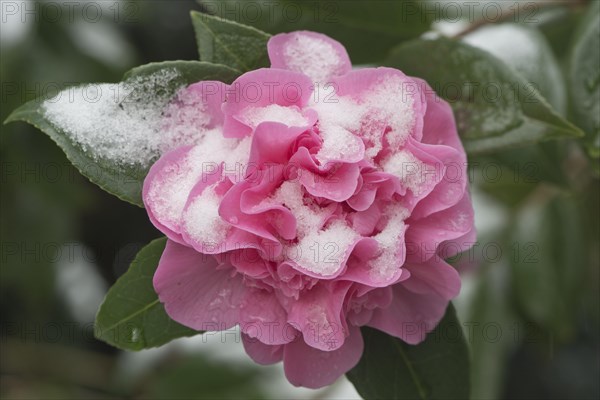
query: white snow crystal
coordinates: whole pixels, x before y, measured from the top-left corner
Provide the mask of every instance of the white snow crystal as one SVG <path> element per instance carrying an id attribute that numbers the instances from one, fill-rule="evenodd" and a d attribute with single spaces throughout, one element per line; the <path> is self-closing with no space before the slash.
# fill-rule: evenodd
<path id="1" fill-rule="evenodd" d="M 119 84 L 91 84 L 65 89 L 53 98 L 44 102 L 43 106 L 45 114 L 51 124 L 60 129 L 93 158 L 110 160 L 116 163 L 131 165 L 147 165 L 159 155 L 173 148 L 186 144 L 194 144 L 199 137 L 198 132 L 207 121 L 206 115 L 202 114 L 203 109 L 195 101 L 182 95 L 176 97 L 180 104 L 178 112 L 169 104 L 172 98 L 166 88 L 181 76 L 175 69 L 168 69 L 145 76 L 133 78 Z M 165 126 L 173 128 L 165 130 Z"/>

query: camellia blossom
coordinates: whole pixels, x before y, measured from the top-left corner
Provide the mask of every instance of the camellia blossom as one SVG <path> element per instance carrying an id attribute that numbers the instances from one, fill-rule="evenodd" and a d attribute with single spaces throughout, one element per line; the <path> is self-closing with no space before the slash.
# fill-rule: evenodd
<path id="1" fill-rule="evenodd" d="M 451 109 L 425 82 L 390 68 L 368 68 L 353 70 L 344 46 L 322 34 L 302 31 L 273 36 L 267 45 L 272 67 L 245 73 L 230 85 L 215 81 L 202 81 L 181 90 L 165 112 L 164 130 L 176 129 L 197 132 L 195 144 L 177 148 L 163 155 L 152 167 L 143 185 L 143 199 L 151 221 L 169 238 L 152 283 L 170 318 L 195 330 L 220 331 L 239 325 L 245 350 L 260 365 L 283 361 L 285 373 L 291 384 L 313 388 L 328 385 L 357 364 L 364 349 L 360 326 L 370 326 L 415 345 L 441 320 L 449 301 L 460 292 L 460 275 L 443 259 L 466 249 L 474 240 L 473 212 L 467 185 L 466 156 L 458 137 Z"/>

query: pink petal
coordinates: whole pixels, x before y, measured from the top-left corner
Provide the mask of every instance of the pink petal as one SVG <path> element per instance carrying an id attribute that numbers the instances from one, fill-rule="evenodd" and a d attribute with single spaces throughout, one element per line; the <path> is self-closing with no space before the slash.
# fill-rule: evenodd
<path id="1" fill-rule="evenodd" d="M 341 315 L 344 299 L 350 283 L 341 282 L 336 285 L 319 284 L 307 291 L 302 292 L 299 299 L 292 304 L 288 316 L 288 322 L 302 332 L 304 340 L 307 345 L 327 352 L 338 349 L 344 344 L 346 327 Z"/>
<path id="2" fill-rule="evenodd" d="M 457 256 L 458 254 L 466 251 L 473 247 L 476 242 L 477 238 L 477 233 L 474 225 L 469 231 L 462 236 L 455 239 L 450 240 L 443 242 L 438 249 L 438 256 L 444 259 L 448 259 Z M 473 262 L 475 260 L 470 260 Z"/>
<path id="3" fill-rule="evenodd" d="M 431 207 L 431 203 L 436 201 L 447 205 L 453 201 L 452 196 L 465 188 L 468 178 L 466 164 L 466 154 L 458 135 L 453 112 L 449 104 L 437 95 L 425 81 L 418 78 L 413 78 L 425 93 L 427 105 L 424 121 L 422 143 L 435 146 L 427 146 L 433 149 L 438 148 L 434 154 L 446 165 L 446 174 L 432 195 L 425 199 L 414 211 L 414 216 L 419 218 L 444 208 L 438 207 Z M 443 150 L 448 156 L 441 156 L 438 152 L 446 147 L 450 147 L 456 151 Z M 456 203 L 460 198 L 456 198 Z"/>
<path id="4" fill-rule="evenodd" d="M 393 298 L 393 292 L 391 286 L 380 288 L 373 288 L 369 286 L 357 284 L 351 289 L 352 293 L 346 305 L 348 322 L 355 326 L 363 326 L 368 324 L 372 317 L 373 311 L 378 308 L 386 308 L 390 306 Z"/>
<path id="5" fill-rule="evenodd" d="M 268 261 L 262 258 L 261 254 L 256 248 L 243 248 L 245 249 L 235 250 L 230 252 L 229 261 L 236 269 L 240 273 L 256 279 L 263 279 L 271 275 L 268 266 Z"/>
<path id="6" fill-rule="evenodd" d="M 457 150 L 465 162 L 466 154 L 458 135 L 453 112 L 448 102 L 437 96 L 433 90 L 427 82 L 418 78 L 412 78 L 425 94 L 427 103 L 424 121 L 422 142 L 428 144 L 449 146 Z"/>
<path id="7" fill-rule="evenodd" d="M 363 256 L 368 255 L 368 259 L 362 260 L 353 257 L 348 263 L 348 268 L 343 277 L 354 282 L 361 283 L 370 287 L 385 287 L 401 280 L 405 279 L 409 276 L 403 268 L 406 255 L 406 251 L 404 239 L 405 229 L 404 225 L 399 231 L 391 233 L 395 236 L 384 240 L 387 241 L 391 240 L 394 244 L 388 248 L 380 246 L 379 242 L 374 238 L 366 238 L 361 241 L 361 245 L 364 247 Z"/>
<path id="8" fill-rule="evenodd" d="M 417 344 L 421 342 L 425 339 L 427 333 L 435 328 L 443 316 L 449 301 L 434 292 L 424 294 L 411 292 L 403 286 L 404 282 L 393 285 L 393 300 L 391 305 L 385 309 L 376 309 L 368 325 L 384 332 L 390 335 L 397 337 L 410 344 Z"/>
<path id="9" fill-rule="evenodd" d="M 435 255 L 439 246 L 444 242 L 457 239 L 466 234 L 473 229 L 474 221 L 474 215 L 472 205 L 467 191 L 462 199 L 455 205 L 445 210 L 432 214 L 425 218 L 413 221 L 411 219 L 407 220 L 409 227 L 406 232 L 407 254 L 407 262 L 416 264 L 425 262 Z"/>
<path id="10" fill-rule="evenodd" d="M 363 236 L 369 236 L 373 233 L 379 222 L 382 217 L 381 209 L 378 203 L 376 202 L 364 211 L 359 211 L 354 213 L 349 216 L 349 220 L 351 221 L 353 229 Z"/>
<path id="11" fill-rule="evenodd" d="M 442 259 L 438 257 L 433 257 L 425 263 L 421 264 L 407 264 L 404 266 L 410 273 L 410 278 L 403 282 L 403 286 L 412 292 L 424 294 L 434 292 L 446 300 L 451 300 L 459 294 L 461 285 L 460 277 L 457 271 Z"/>
<path id="12" fill-rule="evenodd" d="M 170 239 L 179 243 L 184 243 L 181 234 L 181 217 L 190 192 L 202 174 L 202 166 L 192 160 L 190 156 L 193 146 L 185 146 L 164 154 L 150 169 L 144 181 L 142 194 L 145 207 L 152 223 Z"/>
<path id="13" fill-rule="evenodd" d="M 292 146 L 297 139 L 306 129 L 303 127 L 289 127 L 284 124 L 276 122 L 263 122 L 257 127 L 253 136 L 249 165 L 258 167 L 271 163 L 286 164 L 291 155 Z"/>
<path id="14" fill-rule="evenodd" d="M 348 260 L 355 250 L 357 246 L 362 249 L 361 242 L 368 241 L 370 238 L 362 238 L 356 234 L 351 237 L 340 237 L 348 234 L 348 232 L 340 231 L 338 236 L 336 231 L 335 241 L 316 236 L 308 241 L 300 241 L 299 246 L 296 251 L 288 250 L 288 255 L 290 259 L 281 264 L 281 266 L 289 266 L 305 275 L 318 279 L 332 280 L 345 275 Z M 322 267 L 326 264 L 326 268 Z"/>
<path id="15" fill-rule="evenodd" d="M 268 365 L 276 363 L 283 360 L 284 349 L 284 345 L 268 345 L 261 342 L 257 339 L 252 338 L 245 334 L 242 334 L 242 340 L 245 351 L 255 362 L 261 365 Z"/>
<path id="16" fill-rule="evenodd" d="M 287 379 L 295 386 L 301 386 L 315 389 L 329 385 L 336 381 L 339 377 L 354 367 L 360 359 L 363 351 L 364 345 L 359 328 L 350 325 L 349 333 L 342 346 L 332 351 L 323 351 L 308 345 L 300 338 L 284 346 L 284 368 Z"/>
<path id="17" fill-rule="evenodd" d="M 311 195 L 321 197 L 339 202 L 344 201 L 351 197 L 354 193 L 358 184 L 358 178 L 360 174 L 360 169 L 358 164 L 339 163 L 332 163 L 326 166 L 321 167 L 316 164 L 312 156 L 306 148 L 301 148 L 290 158 L 290 164 L 299 168 L 298 173 L 298 177 L 301 183 Z"/>
<path id="18" fill-rule="evenodd" d="M 269 41 L 267 46 L 272 68 L 280 68 L 300 72 L 310 77 L 313 82 L 323 83 L 330 82 L 332 77 L 345 74 L 351 70 L 351 63 L 345 48 L 338 42 L 323 34 L 307 31 L 295 31 L 295 32 L 279 34 L 272 37 Z"/>
<path id="19" fill-rule="evenodd" d="M 435 186 L 424 198 L 420 199 L 410 215 L 414 219 L 420 219 L 439 211 L 446 209 L 458 203 L 464 195 L 466 189 L 467 177 L 466 163 L 462 154 L 451 147 L 443 145 L 430 145 L 419 143 L 417 147 L 438 159 L 439 165 L 444 167 L 435 169 L 440 176 L 435 181 Z"/>
<path id="20" fill-rule="evenodd" d="M 296 339 L 298 333 L 292 326 L 287 323 L 287 314 L 274 293 L 263 290 L 255 289 L 249 291 L 240 310 L 240 325 L 242 332 L 251 338 L 256 339 L 263 343 L 271 345 L 276 345 L 288 343 Z"/>
<path id="21" fill-rule="evenodd" d="M 290 239 L 295 236 L 295 219 L 288 209 L 279 205 L 273 205 L 262 207 L 256 202 L 259 198 L 264 199 L 270 195 L 282 180 L 282 167 L 275 165 L 268 169 L 260 169 L 256 177 L 248 178 L 234 185 L 223 198 L 219 207 L 219 214 L 237 229 L 258 236 L 259 240 L 264 240 L 271 246 L 269 254 L 279 254 L 281 247 L 277 234 L 281 234 L 285 237 Z"/>
<path id="22" fill-rule="evenodd" d="M 443 178 L 445 171 L 445 165 L 430 151 L 432 150 L 410 137 L 406 141 L 402 150 L 392 155 L 391 158 L 398 157 L 397 165 L 392 164 L 392 168 L 388 167 L 389 174 L 395 178 L 398 182 L 397 187 L 402 188 L 398 193 L 403 195 L 402 202 L 405 208 L 413 212 L 417 204 L 427 198 Z M 401 154 L 408 154 L 413 160 L 406 162 Z M 402 180 L 401 175 L 407 175 Z"/>
<path id="23" fill-rule="evenodd" d="M 356 211 L 360 212 L 365 211 L 370 208 L 374 201 L 376 197 L 377 191 L 377 187 L 365 185 L 359 192 L 347 200 L 347 204 L 351 207 Z"/>
<path id="24" fill-rule="evenodd" d="M 225 96 L 228 90 L 229 86 L 219 81 L 202 81 L 188 86 L 185 91 L 200 99 L 203 105 L 203 110 L 197 110 L 197 112 L 209 117 L 209 120 L 205 128 L 211 129 L 222 125 L 224 120 L 224 116 L 221 110 L 223 104 L 225 100 Z"/>
<path id="25" fill-rule="evenodd" d="M 191 191 L 183 211 L 181 229 L 183 237 L 186 243 L 192 246 L 197 252 L 211 254 L 216 252 L 210 250 L 216 248 L 223 248 L 223 244 L 231 234 L 232 228 L 231 224 L 219 215 L 219 207 L 224 195 L 232 185 L 229 180 L 222 181 L 220 168 L 217 174 L 207 176 L 203 176 Z"/>
<path id="26" fill-rule="evenodd" d="M 215 331 L 229 329 L 239 322 L 239 307 L 247 293 L 240 275 L 232 276 L 233 269 L 229 266 L 221 265 L 214 256 L 199 253 L 190 248 L 168 240 L 153 279 L 153 284 L 160 300 L 164 304 L 167 314 L 174 320 L 193 329 Z"/>
<path id="27" fill-rule="evenodd" d="M 419 90 L 414 80 L 398 70 L 385 67 L 367 68 L 355 70 L 334 79 L 337 96 L 348 96 L 361 103 L 365 111 L 360 131 L 352 132 L 368 141 L 374 137 L 379 141 L 383 141 L 383 135 L 386 134 L 386 142 L 395 148 L 402 144 L 405 137 L 410 135 L 417 140 L 421 140 L 423 125 L 423 119 L 426 109 L 425 97 Z"/>
<path id="28" fill-rule="evenodd" d="M 225 137 L 234 137 L 241 138 L 248 135 L 263 121 L 279 122 L 291 126 L 300 126 L 308 128 L 315 116 L 313 113 L 305 114 L 301 111 L 308 101 L 312 93 L 312 84 L 309 78 L 301 73 L 278 69 L 268 69 L 264 68 L 245 73 L 230 85 L 223 108 L 225 115 L 223 130 Z"/>

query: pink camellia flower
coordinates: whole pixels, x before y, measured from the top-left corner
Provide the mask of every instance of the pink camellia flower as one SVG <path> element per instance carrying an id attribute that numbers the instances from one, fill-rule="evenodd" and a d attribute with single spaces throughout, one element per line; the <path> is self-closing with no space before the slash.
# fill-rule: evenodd
<path id="1" fill-rule="evenodd" d="M 214 81 L 201 81 L 182 90 L 166 112 L 165 129 L 178 129 L 197 136 L 196 144 L 169 151 L 153 165 L 144 183 L 143 198 L 151 221 L 169 238 L 154 278 L 154 286 L 171 319 L 197 330 L 219 331 L 239 325 L 246 352 L 259 364 L 270 364 L 283 360 L 286 377 L 295 385 L 315 388 L 328 385 L 357 364 L 363 351 L 360 326 L 371 326 L 412 344 L 420 343 L 442 318 L 449 301 L 459 293 L 460 279 L 456 271 L 439 256 L 450 257 L 474 241 L 473 212 L 467 186 L 466 159 L 449 105 L 436 97 L 428 84 L 389 67 L 352 70 L 349 57 L 341 44 L 323 35 L 304 31 L 273 36 L 267 45 L 272 67 L 245 73 L 230 85 Z"/>

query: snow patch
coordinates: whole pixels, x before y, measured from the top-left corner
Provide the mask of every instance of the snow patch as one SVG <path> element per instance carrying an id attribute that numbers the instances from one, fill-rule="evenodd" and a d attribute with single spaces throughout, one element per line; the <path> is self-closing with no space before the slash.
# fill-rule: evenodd
<path id="1" fill-rule="evenodd" d="M 117 84 L 91 84 L 65 89 L 56 96 L 43 103 L 44 114 L 51 124 L 60 129 L 94 159 L 104 159 L 124 165 L 147 165 L 163 153 L 176 147 L 195 143 L 203 129 L 202 122 L 206 121 L 206 117 L 202 114 L 203 109 L 198 103 L 181 92 L 175 97 L 176 104 L 180 104 L 181 109 L 170 103 L 172 97 L 166 88 L 181 77 L 175 69 L 167 69 L 145 76 L 136 77 Z M 191 112 L 198 114 L 192 118 Z"/>

